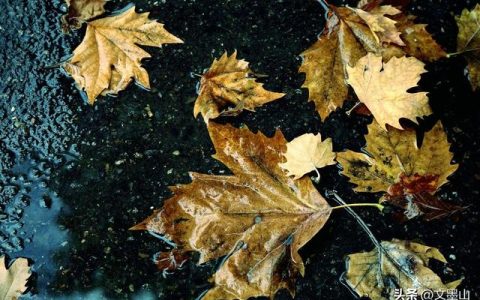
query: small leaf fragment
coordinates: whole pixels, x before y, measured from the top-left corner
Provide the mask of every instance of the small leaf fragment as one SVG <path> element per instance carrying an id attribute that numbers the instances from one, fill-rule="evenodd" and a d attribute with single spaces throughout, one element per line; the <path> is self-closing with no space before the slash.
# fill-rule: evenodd
<path id="1" fill-rule="evenodd" d="M 456 21 L 459 29 L 457 40 L 457 51 L 464 54 L 469 66 L 467 68 L 470 82 L 473 90 L 477 90 L 480 86 L 480 4 L 476 4 L 476 6 L 471 10 L 464 9 L 461 14 L 462 15 L 456 17 Z"/>
<path id="2" fill-rule="evenodd" d="M 322 142 L 320 133 L 316 135 L 309 133 L 297 137 L 287 144 L 287 150 L 285 154 L 286 162 L 280 164 L 280 167 L 286 170 L 288 176 L 294 176 L 295 180 L 310 172 L 318 168 L 322 168 L 326 166 L 335 164 L 335 154 L 333 151 L 332 139 L 328 138 Z"/>
<path id="3" fill-rule="evenodd" d="M 141 65 L 141 60 L 151 56 L 137 45 L 160 47 L 164 44 L 173 43 L 182 43 L 182 41 L 165 30 L 163 24 L 148 19 L 149 13 L 136 14 L 134 5 L 123 12 L 117 15 L 96 20 L 88 23 L 84 39 L 80 45 L 75 49 L 72 58 L 62 66 L 75 80 L 78 87 L 86 92 L 89 104 L 93 104 L 100 94 L 116 94 L 125 88 L 134 78 L 137 83 L 146 88 L 150 87 L 148 72 Z"/>
<path id="4" fill-rule="evenodd" d="M 380 125 L 386 130 L 387 124 L 399 129 L 403 129 L 398 119 L 405 118 L 417 123 L 417 118 L 431 114 L 431 110 L 428 103 L 427 92 L 422 92 L 410 93 L 406 91 L 411 88 L 416 87 L 422 73 L 426 72 L 422 62 L 413 57 L 409 57 L 393 58 L 386 63 L 382 63 L 382 58 L 370 53 L 360 59 L 354 67 L 347 66 L 348 82 L 353 88 L 360 101 L 366 105 Z"/>
<path id="5" fill-rule="evenodd" d="M 192 183 L 171 188 L 174 196 L 164 202 L 163 208 L 132 229 L 146 230 L 161 235 L 175 243 L 180 251 L 186 252 L 195 251 L 200 253 L 199 264 L 225 256 L 212 279 L 215 285 L 204 295 L 202 299 L 245 299 L 262 296 L 273 297 L 278 290 L 286 287 L 293 295 L 295 278 L 299 274 L 304 274 L 304 264 L 298 252 L 324 225 L 331 213 L 331 208 L 323 197 L 317 191 L 308 177 L 304 177 L 297 180 L 288 177 L 278 165 L 284 159 L 282 154 L 286 149 L 286 141 L 281 132 L 277 131 L 273 137 L 269 138 L 260 133 L 254 134 L 246 128 L 238 129 L 228 125 L 221 125 L 210 122 L 207 127 L 216 150 L 215 158 L 225 164 L 235 174 L 230 176 L 210 175 L 191 173 Z"/>
<path id="6" fill-rule="evenodd" d="M 446 259 L 437 248 L 432 247 L 409 241 L 395 240 L 389 241 L 381 241 L 381 249 L 375 249 L 369 252 L 358 253 L 350 254 L 347 258 L 347 271 L 345 276 L 347 284 L 361 297 L 367 297 L 373 300 L 391 300 L 395 299 L 394 293 L 395 289 L 401 289 L 406 292 L 409 289 L 415 289 L 419 296 L 426 291 L 441 292 L 445 293 L 448 289 L 454 289 L 461 283 L 462 279 L 444 284 L 439 276 L 432 270 L 428 266 L 431 259 L 446 263 Z"/>
<path id="7" fill-rule="evenodd" d="M 224 115 L 237 115 L 245 109 L 252 111 L 257 107 L 261 106 L 266 103 L 282 98 L 286 94 L 268 91 L 263 88 L 263 84 L 257 82 L 254 74 L 249 67 L 249 63 L 244 60 L 240 60 L 236 59 L 237 53 L 236 50 L 230 57 L 226 51 L 219 59 L 214 60 L 209 70 L 203 74 L 201 78 L 199 94 L 194 105 L 194 117 L 201 113 L 206 123 L 211 119 Z M 227 106 L 234 106 L 229 108 Z"/>
<path id="8" fill-rule="evenodd" d="M 68 7 L 68 10 L 67 14 L 63 15 L 61 19 L 62 21 L 62 28 L 64 32 L 68 32 L 72 29 L 79 29 L 83 23 L 100 15 L 104 13 L 105 11 L 104 7 L 107 1 L 108 0 L 65 0 Z"/>
<path id="9" fill-rule="evenodd" d="M 16 258 L 7 270 L 5 263 L 5 256 L 0 257 L 0 258 L 0 299 L 17 299 L 26 291 L 27 287 L 26 285 L 31 275 L 30 268 L 28 264 L 28 260 L 25 258 Z"/>

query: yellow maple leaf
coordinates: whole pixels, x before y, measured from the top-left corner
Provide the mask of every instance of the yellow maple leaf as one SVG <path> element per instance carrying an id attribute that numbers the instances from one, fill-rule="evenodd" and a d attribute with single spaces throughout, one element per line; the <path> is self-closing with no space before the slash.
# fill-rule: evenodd
<path id="1" fill-rule="evenodd" d="M 26 284 L 28 280 L 31 275 L 30 269 L 28 265 L 28 260 L 24 258 L 16 258 L 7 270 L 5 263 L 5 256 L 0 257 L 0 258 L 0 299 L 18 299 L 20 295 L 24 293 L 27 288 Z"/>
<path id="2" fill-rule="evenodd" d="M 366 105 L 380 125 L 386 130 L 386 123 L 398 129 L 403 129 L 399 122 L 399 118 L 405 118 L 417 123 L 417 118 L 431 114 L 431 110 L 428 103 L 427 92 L 422 92 L 410 93 L 406 91 L 411 88 L 416 87 L 422 73 L 426 72 L 422 62 L 413 57 L 409 57 L 393 58 L 386 63 L 382 63 L 382 57 L 369 53 L 358 61 L 354 67 L 347 66 L 348 77 L 347 81 L 353 88 L 360 101 Z"/>
<path id="3" fill-rule="evenodd" d="M 305 272 L 304 262 L 298 252 L 324 225 L 328 219 L 332 210 L 326 201 L 315 188 L 310 179 L 306 177 L 295 180 L 287 176 L 278 164 L 282 161 L 287 142 L 279 130 L 271 139 L 260 133 L 254 133 L 246 128 L 238 129 L 228 125 L 222 125 L 209 122 L 208 127 L 209 133 L 216 150 L 215 158 L 225 164 L 234 175 L 225 176 L 191 173 L 192 183 L 172 188 L 173 196 L 164 202 L 162 209 L 154 212 L 150 217 L 131 229 L 145 230 L 164 237 L 175 243 L 177 251 L 186 252 L 199 252 L 199 264 L 222 257 L 223 261 L 213 276 L 214 286 L 202 296 L 202 300 L 233 299 L 247 299 L 254 297 L 266 296 L 272 298 L 278 290 L 285 288 L 294 294 L 296 276 Z"/>
<path id="4" fill-rule="evenodd" d="M 462 281 L 462 279 L 444 284 L 439 276 L 432 270 L 428 266 L 430 260 L 434 259 L 444 263 L 448 262 L 437 248 L 432 247 L 413 242 L 394 239 L 391 241 L 382 241 L 380 245 L 380 249 L 375 249 L 369 252 L 357 253 L 351 254 L 347 256 L 347 271 L 345 275 L 346 283 L 361 297 L 367 297 L 373 300 L 380 300 L 397 299 L 394 295 L 395 290 L 399 289 L 406 291 L 413 288 L 420 295 L 427 291 L 440 292 L 444 293 L 450 289 L 455 289 Z M 385 284 L 384 279 L 388 278 L 390 284 Z"/>
<path id="5" fill-rule="evenodd" d="M 365 154 L 352 151 L 341 152 L 337 153 L 337 160 L 343 168 L 342 174 L 348 177 L 352 183 L 356 184 L 355 190 L 361 192 L 387 192 L 391 186 L 398 182 L 402 174 L 409 176 L 416 174 L 423 176 L 429 174 L 439 176 L 435 190 L 447 182 L 447 177 L 457 170 L 458 164 L 451 164 L 453 155 L 449 150 L 450 146 L 440 121 L 430 131 L 425 133 L 421 148 L 418 147 L 415 131 L 390 128 L 387 132 L 375 121 L 367 127 L 369 132 L 365 137 L 366 141 Z"/>
<path id="6" fill-rule="evenodd" d="M 151 56 L 137 45 L 152 46 L 159 47 L 163 44 L 172 43 L 182 43 L 182 41 L 165 30 L 163 24 L 148 19 L 149 13 L 136 14 L 134 5 L 123 12 L 117 15 L 96 20 L 88 23 L 85 36 L 82 42 L 74 51 L 73 55 L 68 62 L 64 64 L 64 69 L 71 74 L 80 88 L 86 92 L 90 104 L 94 103 L 98 95 L 115 94 L 124 89 L 133 79 L 140 85 L 146 88 L 150 87 L 148 72 L 141 65 L 141 60 Z"/>
<path id="7" fill-rule="evenodd" d="M 369 27 L 372 33 L 378 42 L 395 43 L 401 46 L 405 46 L 405 44 L 400 37 L 400 33 L 395 24 L 398 23 L 385 15 L 395 16 L 402 12 L 390 5 L 385 5 L 383 6 L 376 7 L 368 12 L 358 8 L 352 8 L 357 14 L 361 18 L 362 18 Z"/>
<path id="8" fill-rule="evenodd" d="M 294 176 L 294 179 L 298 179 L 307 173 L 314 170 L 317 171 L 318 179 L 320 176 L 316 168 L 322 168 L 329 165 L 335 164 L 335 154 L 332 149 L 332 140 L 328 138 L 322 142 L 320 133 L 316 135 L 309 133 L 297 137 L 287 144 L 287 150 L 285 154 L 286 162 L 279 164 L 282 168 L 286 170 L 288 176 Z"/>
<path id="9" fill-rule="evenodd" d="M 451 164 L 454 155 L 449 151 L 450 146 L 440 121 L 430 131 L 426 132 L 419 148 L 415 131 L 411 130 L 400 130 L 390 127 L 386 132 L 375 120 L 368 128 L 368 133 L 365 137 L 366 141 L 366 146 L 363 152 L 346 151 L 337 153 L 337 160 L 343 168 L 342 174 L 348 177 L 350 181 L 356 185 L 354 190 L 360 192 L 384 192 L 379 202 L 386 202 L 405 211 L 402 218 L 411 219 L 421 215 L 428 221 L 448 216 L 459 212 L 466 208 L 437 198 L 435 194 L 440 187 L 447 182 L 447 177 L 457 170 L 458 164 Z"/>
<path id="10" fill-rule="evenodd" d="M 263 88 L 263 84 L 257 82 L 253 73 L 245 60 L 239 60 L 236 58 L 237 52 L 236 51 L 229 57 L 226 51 L 219 59 L 214 60 L 209 70 L 203 74 L 201 78 L 199 94 L 194 105 L 194 117 L 201 113 L 205 121 L 216 118 L 222 115 L 237 115 L 244 109 L 252 111 L 257 107 L 261 106 L 266 103 L 282 98 L 286 94 L 268 91 Z M 232 104 L 232 108 L 225 108 Z"/>
<path id="11" fill-rule="evenodd" d="M 108 0 L 65 0 L 68 7 L 68 11 L 67 14 L 63 15 L 61 19 L 62 21 L 62 28 L 64 32 L 68 32 L 71 29 L 79 29 L 84 22 L 96 17 L 104 13 L 105 11 L 104 7 L 107 1 Z"/>
<path id="12" fill-rule="evenodd" d="M 480 87 L 480 4 L 477 4 L 471 11 L 464 9 L 461 15 L 456 17 L 456 21 L 459 29 L 457 40 L 457 51 L 465 56 L 468 63 L 468 73 L 470 82 L 473 89 L 476 90 Z"/>
<path id="13" fill-rule="evenodd" d="M 401 39 L 405 45 L 403 46 L 392 43 L 380 43 L 366 22 L 357 14 L 358 10 L 330 5 L 331 13 L 327 22 L 327 26 L 317 42 L 301 54 L 303 61 L 299 71 L 306 74 L 305 82 L 302 87 L 309 90 L 309 100 L 314 102 L 317 111 L 323 121 L 334 111 L 342 106 L 348 94 L 348 86 L 345 81 L 347 77 L 346 66 L 354 66 L 359 59 L 369 52 L 382 56 L 383 60 L 387 61 L 394 57 L 401 57 L 407 54 L 423 60 L 432 61 L 446 56 L 446 54 L 425 29 L 425 25 L 413 23 L 414 17 L 402 13 L 392 17 L 396 31 L 391 28 L 390 32 L 394 32 L 394 37 L 399 31 Z M 380 11 L 385 10 L 382 6 L 375 6 L 364 12 L 368 14 L 376 10 Z M 400 44 L 400 40 L 396 38 L 388 38 L 395 40 Z"/>

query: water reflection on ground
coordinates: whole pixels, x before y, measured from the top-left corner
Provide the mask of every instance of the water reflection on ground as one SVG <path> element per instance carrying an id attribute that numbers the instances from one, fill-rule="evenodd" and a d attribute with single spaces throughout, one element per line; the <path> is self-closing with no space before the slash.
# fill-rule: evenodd
<path id="1" fill-rule="evenodd" d="M 25 257 L 33 259 L 32 270 L 35 274 L 36 286 L 35 292 L 42 298 L 46 297 L 48 288 L 52 283 L 57 272 L 61 267 L 56 262 L 54 255 L 60 248 L 68 247 L 69 243 L 68 231 L 56 222 L 59 214 L 67 210 L 62 201 L 56 194 L 48 188 L 47 183 L 50 178 L 50 170 L 47 163 L 38 163 L 30 159 L 16 165 L 12 169 L 11 183 L 18 191 L 15 197 L 6 204 L 6 211 L 9 215 L 11 222 L 2 222 L 2 230 L 13 230 L 17 237 L 12 243 L 11 247 L 13 251 L 9 253 L 10 257 Z"/>

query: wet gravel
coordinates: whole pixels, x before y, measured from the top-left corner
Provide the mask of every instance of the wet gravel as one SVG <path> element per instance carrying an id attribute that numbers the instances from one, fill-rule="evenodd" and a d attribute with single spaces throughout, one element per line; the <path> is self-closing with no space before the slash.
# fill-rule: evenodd
<path id="1" fill-rule="evenodd" d="M 212 0 L 136 1 L 137 11 L 148 11 L 171 32 L 184 40 L 186 44 L 147 49 L 154 56 L 144 63 L 150 74 L 152 90 L 147 91 L 133 85 L 116 97 L 101 98 L 94 107 L 88 106 L 72 83 L 56 66 L 81 40 L 82 30 L 66 36 L 61 33 L 59 19 L 66 7 L 61 1 L 0 0 L 0 64 L 0 252 L 12 258 L 23 256 L 31 260 L 35 274 L 27 298 L 44 299 L 58 298 L 121 299 L 194 299 L 209 287 L 208 279 L 215 269 L 215 262 L 201 266 L 190 262 L 181 270 L 165 278 L 153 267 L 152 258 L 157 251 L 168 249 L 168 245 L 146 233 L 128 231 L 129 227 L 146 217 L 169 196 L 168 186 L 189 181 L 188 170 L 212 174 L 229 173 L 224 166 L 212 159 L 213 150 L 203 120 L 194 120 L 192 113 L 199 73 L 226 50 L 238 50 L 238 56 L 251 62 L 253 70 L 270 76 L 263 80 L 267 88 L 288 93 L 285 98 L 258 109 L 256 113 L 244 113 L 236 118 L 225 118 L 220 121 L 242 124 L 270 135 L 279 127 L 289 139 L 306 132 L 318 132 L 333 139 L 335 150 L 350 149 L 359 150 L 363 145 L 369 117 L 346 115 L 344 109 L 335 113 L 324 123 L 320 121 L 311 103 L 307 103 L 307 91 L 300 89 L 304 76 L 296 71 L 301 61 L 298 55 L 315 41 L 323 26 L 323 10 L 314 0 L 216 1 Z M 472 205 L 457 220 L 447 219 L 431 222 L 415 220 L 402 224 L 395 222 L 390 215 L 379 215 L 375 210 L 363 209 L 358 211 L 379 239 L 413 239 L 440 248 L 450 261 L 448 267 L 438 266 L 438 271 L 446 280 L 465 276 L 463 288 L 470 290 L 472 299 L 480 299 L 480 276 L 476 267 L 480 258 L 478 202 L 480 177 L 480 142 L 478 93 L 472 93 L 464 74 L 465 61 L 460 56 L 427 65 L 429 73 L 422 77 L 421 88 L 429 92 L 434 115 L 421 124 L 424 130 L 440 119 L 446 128 L 459 169 L 440 193 L 441 197 L 462 205 Z M 341 281 L 345 255 L 374 247 L 346 212 L 336 211 L 324 229 L 301 252 L 306 262 L 306 276 L 297 281 L 297 299 L 355 299 Z M 449 52 L 455 51 L 456 27 L 453 16 L 459 14 L 463 7 L 472 8 L 477 1 L 416 1 L 408 7 L 420 22 L 430 23 L 428 29 Z M 376 201 L 377 195 L 353 193 L 347 180 L 333 166 L 322 170 L 322 182 L 318 185 L 319 191 L 335 190 L 348 202 Z M 123 8 L 128 1 L 112 1 L 107 4 L 109 11 Z M 288 293 L 280 292 L 277 299 L 289 299 Z"/>

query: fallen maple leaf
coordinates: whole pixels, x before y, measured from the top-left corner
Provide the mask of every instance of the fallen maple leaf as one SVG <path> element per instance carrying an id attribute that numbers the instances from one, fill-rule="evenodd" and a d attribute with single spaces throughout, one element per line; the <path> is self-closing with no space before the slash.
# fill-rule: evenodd
<path id="1" fill-rule="evenodd" d="M 416 118 L 431 114 L 431 110 L 428 104 L 427 92 L 408 93 L 407 90 L 416 87 L 422 73 L 426 72 L 422 62 L 413 57 L 409 57 L 393 58 L 386 63 L 382 63 L 382 58 L 371 53 L 360 59 L 354 67 L 347 66 L 348 77 L 347 81 L 353 88 L 360 101 L 366 105 L 380 125 L 386 130 L 386 123 L 398 129 L 403 129 L 399 122 L 399 118 L 405 118 L 417 123 Z"/>
<path id="2" fill-rule="evenodd" d="M 423 61 L 434 61 L 447 56 L 447 54 L 437 42 L 433 38 L 431 34 L 426 30 L 427 24 L 415 24 L 415 16 L 403 13 L 392 15 L 391 19 L 396 22 L 395 25 L 399 32 L 401 39 L 404 43 L 403 48 L 398 45 L 389 44 L 382 54 L 384 61 L 388 61 L 389 58 L 393 56 L 400 57 L 406 55 L 413 56 Z M 410 0 L 372 0 L 370 1 L 360 1 L 357 7 L 367 12 L 374 12 L 381 9 L 382 6 L 391 6 L 403 9 L 409 4 Z"/>
<path id="3" fill-rule="evenodd" d="M 397 22 L 386 16 L 385 15 L 393 16 L 401 13 L 401 11 L 397 9 L 390 5 L 385 5 L 383 6 L 379 6 L 374 8 L 368 12 L 358 8 L 352 8 L 361 19 L 363 19 L 370 29 L 372 33 L 378 42 L 394 43 L 401 46 L 405 46 L 405 43 L 401 40 L 400 35 L 399 29 L 395 25 Z"/>
<path id="4" fill-rule="evenodd" d="M 428 215 L 430 208 L 425 206 L 426 197 L 418 198 L 423 193 L 435 193 L 441 186 L 447 182 L 447 177 L 457 170 L 459 165 L 450 163 L 454 155 L 449 150 L 450 146 L 440 121 L 430 131 L 425 133 L 421 148 L 418 147 L 416 133 L 411 130 L 400 130 L 392 128 L 386 131 L 375 121 L 367 127 L 369 133 L 365 136 L 366 142 L 365 153 L 349 151 L 337 153 L 337 160 L 343 168 L 342 174 L 350 178 L 350 182 L 357 185 L 354 190 L 360 192 L 387 192 L 381 201 L 389 201 L 393 204 L 399 203 L 399 197 L 405 201 L 403 208 L 409 213 L 407 205 L 416 205 L 420 212 L 427 214 L 427 220 L 435 215 Z M 430 205 L 442 209 L 432 201 Z"/>
<path id="5" fill-rule="evenodd" d="M 477 90 L 480 86 L 480 4 L 477 4 L 471 11 L 464 9 L 461 15 L 456 17 L 456 21 L 459 29 L 457 40 L 457 51 L 465 56 L 468 63 L 468 69 L 469 79 L 473 90 Z"/>
<path id="6" fill-rule="evenodd" d="M 376 1 L 369 3 L 363 3 L 367 7 L 361 7 L 365 10 L 329 5 L 330 11 L 325 30 L 317 42 L 301 54 L 303 61 L 299 71 L 306 74 L 306 78 L 302 87 L 309 89 L 309 101 L 313 101 L 322 121 L 326 119 L 330 113 L 343 106 L 348 94 L 348 87 L 345 81 L 347 77 L 346 68 L 354 66 L 360 58 L 369 53 L 373 53 L 382 57 L 385 62 L 389 61 L 392 57 L 400 57 L 410 55 L 422 60 L 433 61 L 446 56 L 446 54 L 425 29 L 425 25 L 413 23 L 414 17 L 403 13 L 390 17 L 383 16 L 383 23 L 395 24 L 396 30 L 388 25 L 388 37 L 382 36 L 383 41 L 393 41 L 399 44 L 383 42 L 373 34 L 371 28 L 360 16 L 381 16 L 384 11 L 393 13 L 392 6 L 380 6 L 381 1 Z M 400 33 L 400 39 L 398 39 L 397 33 Z M 406 46 L 401 46 L 403 42 Z"/>
<path id="7" fill-rule="evenodd" d="M 68 11 L 67 14 L 63 15 L 61 19 L 62 21 L 62 28 L 64 32 L 68 32 L 72 29 L 79 29 L 85 21 L 87 21 L 100 15 L 105 12 L 104 6 L 108 0 L 65 0 L 68 7 Z"/>
<path id="8" fill-rule="evenodd" d="M 345 68 L 348 65 L 354 65 L 356 61 L 367 53 L 344 19 L 355 14 L 347 8 L 338 8 L 336 14 L 332 14 L 327 22 L 328 26 L 317 42 L 301 54 L 303 61 L 298 71 L 306 74 L 306 78 L 302 87 L 308 89 L 309 93 L 309 100 L 314 102 L 317 111 L 323 121 L 328 117 L 330 113 L 341 107 L 348 94 L 348 87 L 345 82 L 346 77 Z M 367 27 L 365 35 L 371 37 L 371 41 L 369 45 L 376 42 Z"/>
<path id="9" fill-rule="evenodd" d="M 0 257 L 0 258 L 0 299 L 18 299 L 27 289 L 26 285 L 28 280 L 31 275 L 30 269 L 28 265 L 28 260 L 24 258 L 16 258 L 7 270 L 5 263 L 5 256 Z"/>
<path id="10" fill-rule="evenodd" d="M 272 138 L 268 138 L 261 133 L 254 134 L 246 128 L 238 129 L 228 125 L 221 125 L 210 122 L 208 126 L 209 133 L 216 150 L 215 158 L 222 162 L 233 172 L 233 176 L 208 175 L 191 173 L 192 183 L 171 188 L 175 196 L 165 201 L 164 208 L 131 229 L 146 230 L 161 235 L 175 243 L 178 249 L 185 252 L 196 251 L 200 253 L 199 264 L 225 256 L 213 279 L 215 286 L 204 295 L 202 299 L 246 299 L 250 297 L 265 296 L 272 297 L 279 289 L 286 288 L 293 294 L 295 277 L 299 274 L 304 274 L 304 265 L 297 251 L 303 246 L 322 228 L 329 217 L 331 208 L 322 196 L 317 191 L 308 177 L 295 180 L 287 176 L 278 165 L 283 159 L 283 154 L 286 149 L 286 140 L 279 130 Z"/>
<path id="11" fill-rule="evenodd" d="M 148 19 L 149 13 L 135 14 L 135 5 L 117 15 L 96 20 L 88 23 L 85 36 L 82 42 L 75 50 L 69 61 L 64 64 L 64 68 L 75 80 L 78 86 L 86 92 L 90 104 L 94 103 L 98 95 L 115 94 L 124 89 L 134 78 L 137 83 L 146 88 L 150 88 L 148 72 L 141 65 L 141 59 L 151 56 L 137 45 L 161 47 L 162 44 L 171 43 L 182 43 L 182 41 L 165 30 L 163 24 Z"/>
<path id="12" fill-rule="evenodd" d="M 332 140 L 329 138 L 323 141 L 320 134 L 315 135 L 310 133 L 297 137 L 287 144 L 287 150 L 285 154 L 286 162 L 280 164 L 280 167 L 286 170 L 288 176 L 294 176 L 294 179 L 298 179 L 307 173 L 329 165 L 335 164 L 335 154 L 332 149 Z M 319 178 L 318 171 L 317 174 Z"/>
<path id="13" fill-rule="evenodd" d="M 282 98 L 286 94 L 267 91 L 263 88 L 263 84 L 256 82 L 256 78 L 245 60 L 239 60 L 236 58 L 237 54 L 236 50 L 230 57 L 226 52 L 218 59 L 214 60 L 209 70 L 202 75 L 200 84 L 200 90 L 194 106 L 194 116 L 196 117 L 200 112 L 207 124 L 209 119 L 213 119 L 223 115 L 237 115 L 244 109 L 252 111 L 257 107 L 261 106 L 266 103 Z M 233 107 L 225 109 L 228 105 L 233 105 Z"/>
<path id="14" fill-rule="evenodd" d="M 345 277 L 347 284 L 361 297 L 367 297 L 372 300 L 391 299 L 398 299 L 394 294 L 395 290 L 400 289 L 404 291 L 414 289 L 417 294 L 420 295 L 427 291 L 436 292 L 445 292 L 450 289 L 454 289 L 461 283 L 462 279 L 444 284 L 439 276 L 432 270 L 428 266 L 430 259 L 434 259 L 444 263 L 448 262 L 437 248 L 432 247 L 413 242 L 394 239 L 390 242 L 382 240 L 380 249 L 375 249 L 369 252 L 357 253 L 348 255 L 347 260 L 347 270 Z"/>

